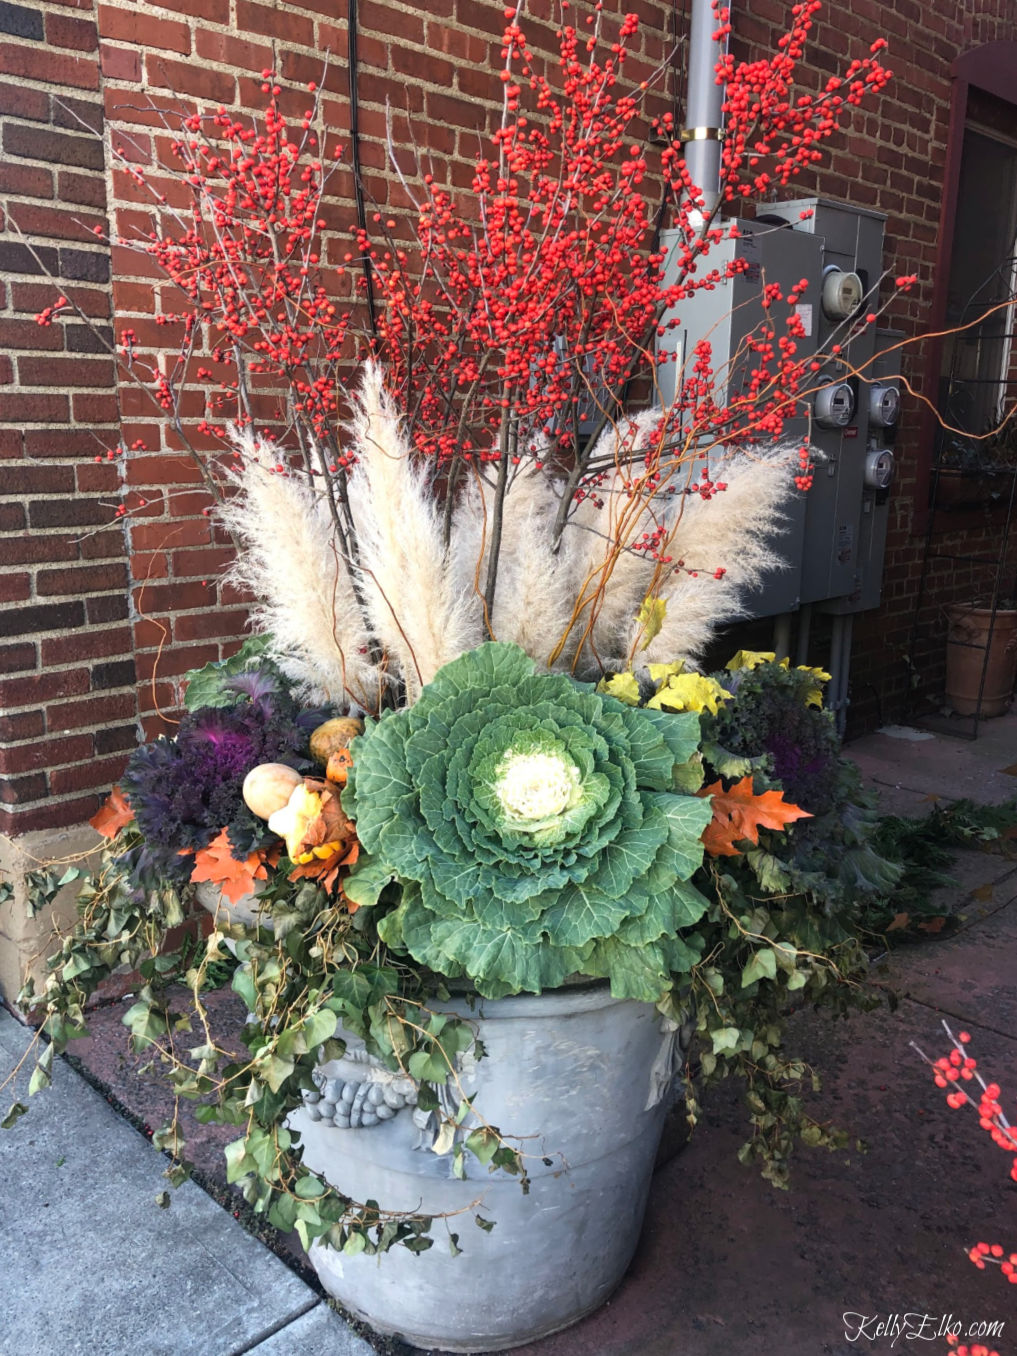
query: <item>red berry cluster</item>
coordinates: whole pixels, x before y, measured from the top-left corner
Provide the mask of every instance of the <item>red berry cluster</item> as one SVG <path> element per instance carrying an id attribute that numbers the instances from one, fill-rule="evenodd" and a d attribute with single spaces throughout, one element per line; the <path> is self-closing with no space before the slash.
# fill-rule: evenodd
<path id="1" fill-rule="evenodd" d="M 1017 1127 L 1012 1126 L 1004 1112 L 1000 1101 L 1001 1089 L 996 1082 L 986 1082 L 978 1070 L 977 1061 L 969 1054 L 970 1034 L 963 1030 L 955 1036 L 945 1021 L 944 1027 L 952 1043 L 949 1053 L 933 1061 L 918 1051 L 932 1069 L 936 1086 L 947 1091 L 945 1100 L 950 1108 L 957 1109 L 970 1105 L 977 1110 L 980 1127 L 988 1133 L 995 1144 L 1011 1156 L 1010 1177 L 1017 1182 Z M 981 1271 L 990 1263 L 998 1266 L 1010 1284 L 1017 1284 L 1017 1252 L 1007 1255 L 1002 1245 L 979 1242 L 968 1250 L 968 1258 Z M 957 1347 L 956 1356 L 999 1356 L 980 1346 L 969 1347 Z M 979 1094 L 976 1102 L 968 1085 L 977 1083 Z M 956 1346 L 957 1338 L 952 1338 L 951 1345 Z"/>
<path id="2" fill-rule="evenodd" d="M 652 348 L 676 310 L 696 290 L 714 288 L 748 266 L 744 259 L 710 267 L 709 251 L 738 227 L 722 226 L 689 176 L 673 115 L 653 121 L 662 149 L 650 150 L 645 105 L 652 79 L 625 88 L 622 76 L 640 21 L 626 14 L 607 35 L 601 3 L 593 4 L 583 32 L 564 4 L 556 72 L 543 71 L 511 6 L 506 9 L 501 51 L 501 120 L 473 171 L 472 192 L 463 204 L 427 174 L 408 237 L 395 219 L 375 215 L 376 231 L 355 233 L 381 295 L 376 344 L 418 452 L 442 463 L 452 488 L 462 463 L 572 467 L 567 498 L 593 497 L 617 466 L 596 465 L 582 430 L 614 420 L 627 385 L 640 369 L 656 380 Z M 151 194 L 159 220 L 138 246 L 158 264 L 180 299 L 152 317 L 167 339 L 156 345 L 128 325 L 118 335 L 117 353 L 126 376 L 144 386 L 185 444 L 192 434 L 221 440 L 228 422 L 282 426 L 302 451 L 304 471 L 325 477 L 339 522 L 348 527 L 340 477 L 352 460 L 340 447 L 339 418 L 353 352 L 352 286 L 344 264 L 323 267 L 323 197 L 332 169 L 318 133 L 320 94 L 312 83 L 304 116 L 287 123 L 274 71 L 263 70 L 264 119 L 249 126 L 226 108 L 183 115 L 172 143 L 173 169 L 183 197 L 119 152 L 120 168 Z M 724 489 L 701 464 L 711 451 L 781 436 L 788 420 L 801 412 L 814 362 L 800 357 L 799 283 L 784 296 L 775 285 L 764 289 L 764 321 L 746 341 L 745 381 L 732 391 L 705 341 L 686 357 L 672 402 L 646 448 L 629 448 L 633 495 L 639 500 L 684 491 L 710 498 Z M 716 79 L 726 87 L 721 205 L 768 193 L 811 165 L 848 110 L 890 78 L 878 59 L 882 40 L 817 95 L 794 93 L 795 74 L 820 0 L 794 5 L 789 29 L 769 58 L 739 63 L 718 48 Z M 677 243 L 670 261 L 655 242 L 661 183 L 667 192 Z M 651 535 L 636 547 L 673 568 L 665 537 Z M 216 488 L 217 462 L 195 451 L 210 492 Z M 716 5 L 718 44 L 731 28 L 728 10 Z M 806 450 L 795 477 L 801 490 L 812 482 Z M 69 303 L 62 297 L 38 317 L 46 325 Z"/>

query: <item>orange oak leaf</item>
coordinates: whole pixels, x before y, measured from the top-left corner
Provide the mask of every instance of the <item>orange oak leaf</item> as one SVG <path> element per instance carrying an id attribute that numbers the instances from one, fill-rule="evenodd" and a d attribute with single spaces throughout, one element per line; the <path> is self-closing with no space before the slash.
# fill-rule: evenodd
<path id="1" fill-rule="evenodd" d="M 759 828 L 780 829 L 801 818 L 812 817 L 809 813 L 784 801 L 782 791 L 771 790 L 755 795 L 751 775 L 747 775 L 726 790 L 720 780 L 700 790 L 699 796 L 712 796 L 713 818 L 701 836 L 706 850 L 710 855 L 738 855 L 743 851 L 734 844 L 745 841 L 757 844 Z"/>
<path id="2" fill-rule="evenodd" d="M 105 838 L 112 838 L 134 819 L 134 815 L 126 798 L 118 786 L 114 786 L 109 796 L 97 813 L 89 821 L 90 825 Z"/>
<path id="3" fill-rule="evenodd" d="M 918 929 L 928 933 L 935 934 L 941 932 L 944 928 L 948 920 L 946 916 L 937 916 L 920 922 L 916 925 Z"/>
<path id="4" fill-rule="evenodd" d="M 227 832 L 224 828 L 209 845 L 195 853 L 195 864 L 190 878 L 192 882 L 209 881 L 218 886 L 221 892 L 234 904 L 244 895 L 253 892 L 257 881 L 267 879 L 268 866 L 273 864 L 272 853 L 260 848 L 241 861 L 232 856 Z M 274 856 L 278 860 L 278 852 L 274 850 Z"/>

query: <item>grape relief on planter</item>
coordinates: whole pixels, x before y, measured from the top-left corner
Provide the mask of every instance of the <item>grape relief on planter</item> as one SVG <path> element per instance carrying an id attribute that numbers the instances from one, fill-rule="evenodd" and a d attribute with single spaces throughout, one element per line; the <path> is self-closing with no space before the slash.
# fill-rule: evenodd
<path id="1" fill-rule="evenodd" d="M 407 1074 L 389 1069 L 367 1051 L 364 1042 L 352 1036 L 346 1040 L 346 1049 L 342 1058 L 323 1063 L 312 1075 L 316 1089 L 303 1091 L 305 1108 L 311 1121 L 328 1123 L 337 1128 L 360 1128 L 376 1125 L 391 1119 L 404 1107 L 417 1107 L 419 1084 Z M 455 1110 L 448 1097 L 450 1115 Z"/>
<path id="2" fill-rule="evenodd" d="M 361 1038 L 347 1034 L 343 1057 L 322 1062 L 312 1075 L 315 1088 L 303 1092 L 304 1109 L 310 1120 L 341 1129 L 362 1129 L 390 1122 L 404 1109 L 411 1109 L 416 1135 L 413 1147 L 445 1155 L 484 1124 L 472 1110 L 472 1098 L 476 1091 L 479 1055 L 473 1045 L 456 1055 L 445 1081 L 427 1084 L 437 1104 L 432 1107 L 418 1105 L 421 1083 L 403 1070 L 394 1071 L 369 1052 Z M 684 1069 L 694 1029 L 691 1017 L 680 1023 L 670 1016 L 661 1016 L 661 1045 L 649 1073 L 645 1110 L 677 1099 L 677 1083 Z"/>

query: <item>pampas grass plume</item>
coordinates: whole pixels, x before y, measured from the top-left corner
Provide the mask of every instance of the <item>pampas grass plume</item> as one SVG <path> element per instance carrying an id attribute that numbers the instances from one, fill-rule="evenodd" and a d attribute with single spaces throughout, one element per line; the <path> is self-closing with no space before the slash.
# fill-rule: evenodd
<path id="1" fill-rule="evenodd" d="M 384 389 L 382 369 L 372 360 L 365 364 L 354 416 L 349 428 L 357 460 L 348 488 L 358 550 L 360 587 L 371 627 L 405 682 L 407 704 L 412 704 L 441 667 L 482 640 L 475 600 L 457 591 L 443 540 L 441 519 L 427 469 L 415 461 L 393 401 Z"/>
<path id="2" fill-rule="evenodd" d="M 231 441 L 243 464 L 230 475 L 238 492 L 218 507 L 218 517 L 241 544 L 226 578 L 252 594 L 257 601 L 250 614 L 254 629 L 272 636 L 272 657 L 306 700 L 376 710 L 385 676 L 369 657 L 370 637 L 354 592 L 348 566 L 338 548 L 328 507 L 306 484 L 292 476 L 272 472 L 281 455 L 272 444 L 256 438 L 250 430 L 231 429 Z"/>

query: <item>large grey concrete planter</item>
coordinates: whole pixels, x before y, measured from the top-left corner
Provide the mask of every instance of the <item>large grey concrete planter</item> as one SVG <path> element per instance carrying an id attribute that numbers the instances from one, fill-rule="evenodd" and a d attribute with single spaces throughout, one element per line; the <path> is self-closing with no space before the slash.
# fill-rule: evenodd
<path id="1" fill-rule="evenodd" d="M 495 1351 L 526 1343 L 565 1327 L 602 1304 L 621 1280 L 638 1242 L 655 1155 L 674 1077 L 682 1056 L 678 1034 L 650 1004 L 615 1000 L 604 987 L 594 985 L 470 1005 L 463 999 L 441 1006 L 473 1021 L 486 1054 L 463 1059 L 459 1081 L 479 1112 L 505 1135 L 523 1137 L 531 1188 L 524 1196 L 517 1179 L 500 1170 L 492 1174 L 466 1153 L 466 1181 L 452 1176 L 452 1152 L 434 1152 L 438 1116 L 415 1109 L 415 1084 L 384 1071 L 352 1041 L 344 1058 L 321 1066 L 319 1095 L 290 1119 L 303 1138 L 305 1163 L 355 1200 L 375 1199 L 382 1208 L 434 1214 L 434 1247 L 419 1255 L 397 1246 L 379 1257 L 351 1256 L 316 1246 L 310 1255 L 324 1287 L 343 1307 L 376 1329 L 422 1347 L 462 1352 Z M 446 1230 L 459 1233 L 462 1255 L 451 1256 Z M 497 1223 L 489 1234 L 473 1224 L 477 1212 Z"/>

